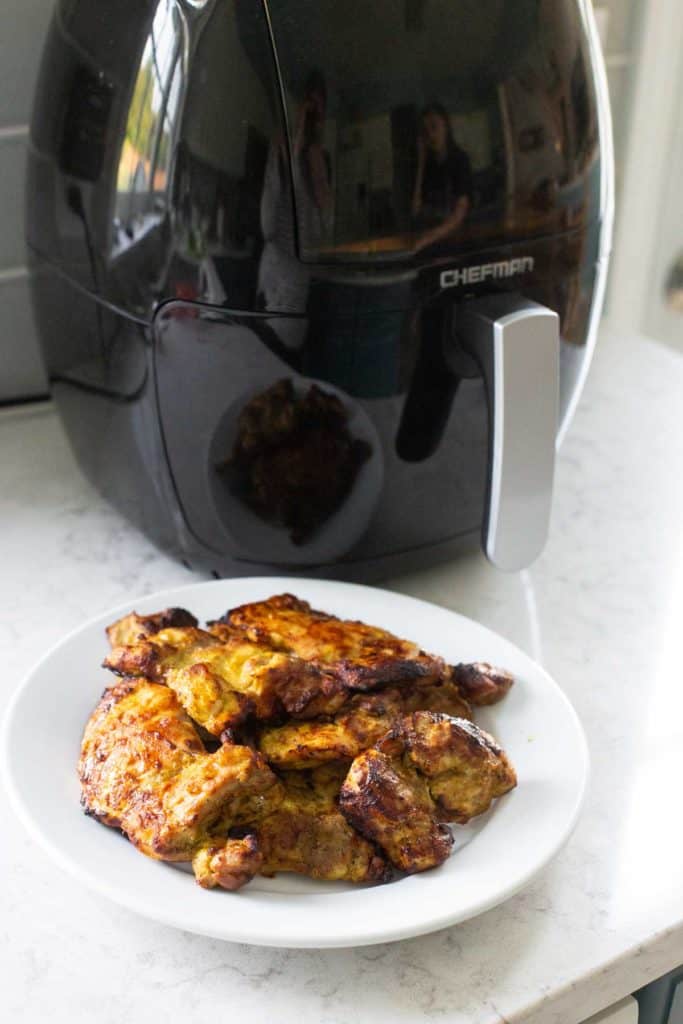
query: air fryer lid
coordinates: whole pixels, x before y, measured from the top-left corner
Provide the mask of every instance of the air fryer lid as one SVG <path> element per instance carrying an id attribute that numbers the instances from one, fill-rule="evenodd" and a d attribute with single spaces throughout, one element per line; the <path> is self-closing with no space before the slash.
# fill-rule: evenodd
<path id="1" fill-rule="evenodd" d="M 597 169 L 597 128 L 594 97 L 579 7 L 574 0 L 379 0 L 369 5 L 363 0 L 267 0 L 286 105 L 301 258 L 313 262 L 430 258 L 458 250 L 557 232 L 597 216 L 597 196 L 589 192 L 589 171 Z M 466 214 L 457 229 L 426 246 L 427 233 L 450 215 L 460 195 L 467 198 Z M 426 136 L 425 116 L 447 121 L 447 154 L 435 155 Z M 421 149 L 426 151 L 421 190 L 417 184 Z"/>

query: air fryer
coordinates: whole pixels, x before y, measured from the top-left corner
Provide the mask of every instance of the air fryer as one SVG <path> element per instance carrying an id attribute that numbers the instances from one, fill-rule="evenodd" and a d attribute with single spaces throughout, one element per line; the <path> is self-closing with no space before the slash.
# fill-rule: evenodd
<path id="1" fill-rule="evenodd" d="M 521 569 L 541 552 L 548 531 L 556 445 L 566 430 L 586 374 L 602 297 L 611 225 L 611 146 L 604 74 L 589 2 L 575 0 L 192 0 L 58 0 L 45 50 L 32 121 L 27 193 L 33 300 L 55 400 L 79 464 L 105 495 L 162 548 L 217 575 L 271 571 L 368 578 L 450 557 L 480 535 L 486 555 L 501 569 Z"/>

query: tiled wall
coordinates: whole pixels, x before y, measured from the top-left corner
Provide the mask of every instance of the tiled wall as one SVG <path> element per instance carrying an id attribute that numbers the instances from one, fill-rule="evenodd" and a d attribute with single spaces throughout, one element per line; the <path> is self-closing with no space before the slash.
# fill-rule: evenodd
<path id="1" fill-rule="evenodd" d="M 23 179 L 27 131 L 33 87 L 43 41 L 54 0 L 0 0 L 0 402 L 45 394 L 47 384 L 41 363 L 28 298 L 28 285 L 23 238 Z M 647 0 L 595 0 L 596 9 L 607 9 L 606 52 L 610 85 L 613 100 L 618 173 L 628 120 L 630 81 L 633 67 L 637 20 L 635 13 Z"/>
<path id="2" fill-rule="evenodd" d="M 23 187 L 27 132 L 34 83 L 45 33 L 52 9 L 52 0 L 0 0 L 0 402 L 42 395 L 47 391 L 47 382 L 38 350 L 28 296 L 28 277 L 23 237 Z"/>

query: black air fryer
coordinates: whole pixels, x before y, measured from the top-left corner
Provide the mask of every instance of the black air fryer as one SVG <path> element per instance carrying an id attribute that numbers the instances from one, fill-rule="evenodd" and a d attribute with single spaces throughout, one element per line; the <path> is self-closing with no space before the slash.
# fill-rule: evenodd
<path id="1" fill-rule="evenodd" d="M 168 552 L 218 575 L 271 571 L 370 578 L 445 558 L 479 533 L 490 561 L 506 570 L 527 566 L 541 550 L 547 532 L 556 444 L 572 415 L 588 366 L 603 290 L 611 224 L 611 143 L 602 64 L 589 0 L 96 0 L 58 0 L 42 64 L 32 124 L 27 195 L 35 309 L 53 390 L 71 444 L 85 473 L 117 507 Z"/>

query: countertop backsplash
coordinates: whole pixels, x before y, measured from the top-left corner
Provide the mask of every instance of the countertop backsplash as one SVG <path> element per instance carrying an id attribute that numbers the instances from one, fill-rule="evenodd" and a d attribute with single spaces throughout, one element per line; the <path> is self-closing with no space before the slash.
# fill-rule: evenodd
<path id="1" fill-rule="evenodd" d="M 49 388 L 38 345 L 29 299 L 29 280 L 24 239 L 24 168 L 33 91 L 43 44 L 53 6 L 52 0 L 2 0 L 0 7 L 0 403 L 44 396 Z"/>

